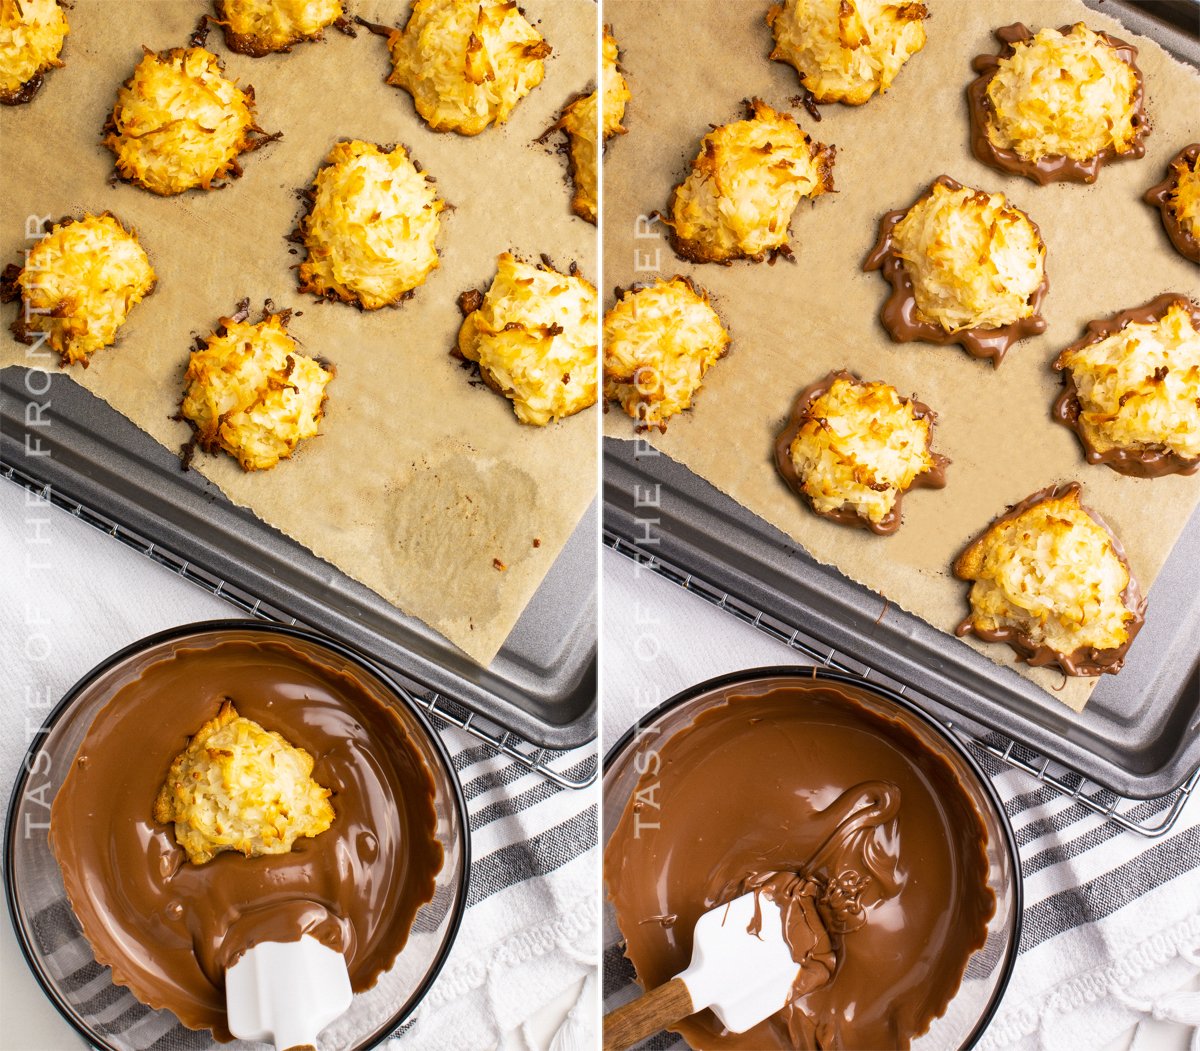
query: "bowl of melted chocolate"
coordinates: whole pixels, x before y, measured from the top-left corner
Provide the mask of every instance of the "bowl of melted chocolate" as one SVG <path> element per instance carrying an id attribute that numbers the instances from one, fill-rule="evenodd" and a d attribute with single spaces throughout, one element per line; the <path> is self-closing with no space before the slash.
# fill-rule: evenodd
<path id="1" fill-rule="evenodd" d="M 186 626 L 144 640 L 111 657 L 67 693 L 34 741 L 14 793 L 6 834 L 6 891 L 19 942 L 35 975 L 58 1010 L 95 1047 L 131 1051 L 144 1048 L 261 1047 L 232 1039 L 225 1014 L 224 973 L 249 947 L 310 936 L 345 955 L 354 996 L 350 1010 L 322 1031 L 316 1051 L 347 1051 L 378 1045 L 411 1014 L 439 971 L 457 932 L 466 897 L 469 855 L 465 802 L 447 750 L 411 696 L 363 657 L 312 632 L 252 622 L 225 621 Z M 251 823 L 243 828 L 234 809 L 244 798 Z"/>
<path id="2" fill-rule="evenodd" d="M 615 924 L 638 984 L 653 989 L 685 969 L 691 957 L 693 927 L 701 914 L 752 890 L 770 896 L 781 908 L 784 936 L 800 973 L 821 974 L 777 1013 L 742 1035 L 726 1031 L 712 1011 L 702 1011 L 673 1027 L 690 1048 L 702 1049 L 945 1049 L 971 1047 L 998 1006 L 1014 963 L 1021 924 L 1020 859 L 1003 806 L 983 771 L 950 732 L 898 694 L 853 676 L 823 669 L 773 668 L 743 672 L 704 683 L 670 700 L 629 731 L 607 756 L 604 775 L 606 923 Z"/>

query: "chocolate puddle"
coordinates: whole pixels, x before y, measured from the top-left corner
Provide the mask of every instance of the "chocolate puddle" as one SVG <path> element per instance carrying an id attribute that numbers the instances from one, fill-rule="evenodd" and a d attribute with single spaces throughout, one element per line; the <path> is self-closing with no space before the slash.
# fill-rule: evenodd
<path id="1" fill-rule="evenodd" d="M 987 835 L 982 819 L 950 765 L 905 727 L 862 706 L 851 688 L 817 683 L 777 687 L 760 696 L 737 696 L 707 711 L 646 754 L 634 792 L 605 849 L 605 876 L 628 955 L 646 989 L 662 984 L 688 966 L 694 925 L 702 913 L 753 889 L 774 899 L 783 912 L 785 936 L 799 968 L 793 999 L 783 1010 L 742 1035 L 727 1033 L 710 1010 L 674 1026 L 694 1047 L 722 1049 L 906 1047 L 941 1014 L 959 987 L 970 955 L 983 945 L 996 900 L 988 884 Z"/>
<path id="2" fill-rule="evenodd" d="M 1092 157 L 1078 160 L 1062 155 L 1049 155 L 1036 162 L 1025 158 L 1012 149 L 995 146 L 988 134 L 994 109 L 988 96 L 988 88 L 999 67 L 1000 61 L 1015 55 L 1015 45 L 1026 43 L 1034 38 L 1034 32 L 1022 23 L 1018 22 L 996 29 L 994 34 L 1002 46 L 1000 53 L 975 56 L 971 67 L 980 74 L 967 88 L 972 153 L 980 162 L 1004 173 L 1026 176 L 1043 186 L 1056 181 L 1094 183 L 1102 166 L 1112 160 L 1141 158 L 1145 151 L 1144 139 L 1151 129 L 1145 114 L 1143 76 L 1136 62 L 1137 48 L 1103 31 L 1096 32 L 1134 72 L 1137 83 L 1131 104 L 1135 112 L 1131 122 L 1138 131 L 1130 149 L 1121 155 L 1111 145 Z M 1061 35 L 1069 34 L 1074 27 L 1067 25 L 1059 28 Z"/>
<path id="3" fill-rule="evenodd" d="M 417 910 L 431 899 L 444 854 L 437 840 L 433 777 L 396 716 L 352 676 L 313 661 L 287 642 L 231 642 L 186 649 L 149 666 L 139 678 L 121 688 L 95 718 L 52 808 L 50 839 L 73 908 L 99 963 L 112 967 L 113 979 L 151 1007 L 169 1009 L 190 1029 L 211 1029 L 217 1040 L 230 1041 L 224 1006 L 224 972 L 246 949 L 263 940 L 294 941 L 306 933 L 345 955 L 355 992 L 370 988 L 403 948 Z M 280 733 L 315 757 L 313 778 L 333 791 L 334 823 L 313 839 L 299 839 L 289 854 L 249 858 L 227 851 L 202 866 L 192 865 L 175 842 L 173 828 L 153 821 L 153 803 L 171 762 L 227 695 L 242 715 Z"/>

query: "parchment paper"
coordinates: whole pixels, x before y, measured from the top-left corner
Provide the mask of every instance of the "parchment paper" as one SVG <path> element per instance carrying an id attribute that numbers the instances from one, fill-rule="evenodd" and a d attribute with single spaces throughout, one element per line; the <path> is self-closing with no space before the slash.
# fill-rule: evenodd
<path id="1" fill-rule="evenodd" d="M 52 72 L 34 103 L 0 113 L 3 153 L 0 255 L 5 263 L 23 260 L 25 217 L 109 210 L 137 230 L 159 276 L 158 290 L 134 309 L 115 346 L 96 353 L 89 370 L 73 369 L 70 375 L 173 450 L 187 439 L 190 428 L 167 418 L 177 411 L 192 334 L 205 334 L 244 297 L 302 311 L 289 327 L 306 351 L 336 363 L 320 435 L 270 472 L 245 475 L 229 457 L 197 456 L 196 466 L 229 496 L 406 611 L 425 621 L 483 665 L 492 659 L 596 492 L 594 410 L 542 429 L 519 425 L 506 399 L 468 383 L 469 374 L 449 357 L 461 321 L 455 299 L 463 289 L 490 284 L 497 254 L 509 248 L 531 259 L 545 252 L 562 268 L 574 259 L 593 283 L 597 275 L 594 228 L 570 215 L 564 159 L 533 143 L 570 96 L 595 80 L 596 7 L 587 0 L 530 0 L 525 10 L 554 49 L 543 83 L 519 104 L 507 125 L 472 138 L 433 133 L 418 119 L 408 94 L 383 83 L 391 68 L 384 39 L 360 29 L 355 40 L 329 29 L 323 42 L 297 45 L 291 54 L 254 59 L 228 52 L 219 29 L 210 33 L 207 46 L 225 60 L 228 74 L 256 89 L 260 125 L 285 137 L 244 158 L 245 175 L 225 189 L 162 199 L 126 184 L 107 185 L 114 158 L 100 143 L 102 124 L 146 45 L 153 50 L 185 45 L 208 0 L 79 0 L 72 6 L 64 68 Z M 370 313 L 300 295 L 292 268 L 302 259 L 285 239 L 301 213 L 294 189 L 307 187 L 332 144 L 342 136 L 406 144 L 455 210 L 442 213 L 441 266 L 402 306 Z M 353 11 L 392 26 L 407 16 L 408 3 L 356 0 Z M 35 358 L 6 332 L 0 338 L 0 365 L 35 364 L 57 370 L 57 358 Z M 10 304 L 1 315 L 6 330 L 16 308 Z"/>
<path id="2" fill-rule="evenodd" d="M 1122 537 L 1134 571 L 1148 590 L 1200 496 L 1200 476 L 1139 480 L 1085 464 L 1073 433 L 1051 422 L 1049 410 L 1061 384 L 1049 364 L 1092 318 L 1105 317 L 1171 289 L 1200 296 L 1199 271 L 1170 248 L 1157 211 L 1140 202 L 1143 191 L 1163 178 L 1168 158 L 1200 135 L 1200 79 L 1154 44 L 1072 0 L 929 0 L 928 45 L 906 65 L 889 92 L 858 108 L 824 105 L 820 124 L 788 101 L 800 87 L 793 68 L 767 60 L 773 41 L 764 19 L 769 2 L 607 0 L 605 19 L 612 22 L 633 95 L 627 114 L 628 135 L 611 143 L 606 158 L 605 290 L 659 274 L 688 273 L 711 292 L 733 339 L 729 355 L 710 370 L 692 412 L 674 418 L 653 444 L 801 543 L 814 556 L 949 633 L 966 613 L 967 586 L 953 577 L 950 565 L 965 543 L 1006 507 L 1043 486 L 1076 478 L 1083 483 L 1085 499 Z M 876 318 L 890 288 L 879 274 L 860 272 L 884 211 L 909 205 L 934 177 L 944 173 L 968 185 L 1005 193 L 1038 223 L 1048 247 L 1047 333 L 1017 345 L 997 370 L 954 347 L 893 343 Z M 1084 21 L 1138 45 L 1153 128 L 1144 159 L 1108 165 L 1092 187 L 1060 184 L 1043 188 L 982 166 L 970 153 L 965 88 L 974 77 L 970 59 L 998 47 L 991 30 L 1021 19 L 1037 28 Z M 904 499 L 904 525 L 890 538 L 844 528 L 815 516 L 788 491 L 771 462 L 772 445 L 798 390 L 837 366 L 917 394 L 939 414 L 934 448 L 952 459 L 945 491 L 914 491 Z M 638 217 L 665 206 L 709 126 L 742 117 L 741 99 L 755 95 L 794 112 L 803 128 L 838 150 L 833 174 L 838 193 L 800 204 L 793 223 L 795 264 L 693 265 L 676 258 L 662 235 L 639 237 Z M 1018 669 L 1076 710 L 1082 709 L 1096 682 L 1019 665 Z M 611 408 L 603 425 L 607 434 L 632 437 L 632 420 Z M 1010 649 L 968 641 L 1001 664 L 1015 666 Z"/>

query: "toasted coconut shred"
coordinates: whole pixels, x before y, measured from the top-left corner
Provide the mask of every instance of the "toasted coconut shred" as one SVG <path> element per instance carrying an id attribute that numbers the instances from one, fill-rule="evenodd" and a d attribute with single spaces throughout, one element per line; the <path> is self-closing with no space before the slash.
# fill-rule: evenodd
<path id="1" fill-rule="evenodd" d="M 626 131 L 622 124 L 626 104 L 632 95 L 618 65 L 619 53 L 617 43 L 606 26 L 602 40 L 602 90 L 576 99 L 566 107 L 555 126 L 568 134 L 572 177 L 574 188 L 572 207 L 574 213 L 594 225 L 597 221 L 600 145 L 597 140 L 597 129 L 600 128 L 604 142 Z"/>
<path id="2" fill-rule="evenodd" d="M 1168 196 L 1168 206 L 1182 229 L 1188 232 L 1194 240 L 1200 241 L 1200 151 L 1189 160 L 1181 156 L 1172 164 L 1171 170 L 1176 180 L 1175 187 Z"/>
<path id="3" fill-rule="evenodd" d="M 986 133 L 996 148 L 1010 149 L 1023 159 L 1035 163 L 1054 155 L 1083 161 L 1110 150 L 1119 155 L 1134 151 L 1143 132 L 1138 123 L 1140 84 L 1135 70 L 1119 56 L 1110 42 L 1080 22 L 1065 33 L 1053 28 L 1041 29 L 1030 41 L 1013 43 L 1013 55 L 1001 58 L 986 91 L 992 110 Z"/>
<path id="4" fill-rule="evenodd" d="M 115 154 L 117 170 L 123 178 L 156 194 L 170 196 L 197 187 L 209 190 L 226 178 L 240 176 L 239 155 L 260 145 L 263 140 L 253 137 L 262 130 L 256 125 L 253 89 L 242 90 L 225 76 L 221 60 L 201 46 L 153 53 L 148 50 L 128 81 L 120 88 L 103 142 Z"/>
<path id="5" fill-rule="evenodd" d="M 478 364 L 485 383 L 511 400 L 515 414 L 522 423 L 542 426 L 594 405 L 598 397 L 597 332 L 598 313 L 596 289 L 578 274 L 562 274 L 548 265 L 531 265 L 506 252 L 498 258 L 497 273 L 490 287 L 464 319 L 460 329 L 457 348 L 462 357 Z"/>
<path id="6" fill-rule="evenodd" d="M 898 0 L 787 0 L 770 8 L 766 19 L 774 34 L 776 46 L 770 57 L 794 66 L 803 84 L 819 102 L 840 102 L 858 106 L 888 89 L 907 60 L 925 46 L 926 37 L 923 20 L 929 16 L 924 4 Z"/>
<path id="7" fill-rule="evenodd" d="M 335 816 L 329 797 L 331 792 L 311 778 L 315 760 L 308 752 L 289 743 L 282 735 L 238 714 L 234 703 L 226 698 L 216 716 L 201 727 L 171 765 L 154 805 L 154 820 L 173 825 L 176 841 L 194 865 L 205 864 L 222 851 L 236 851 L 248 857 L 289 853 L 298 837 L 314 837 L 330 828 Z"/>
<path id="8" fill-rule="evenodd" d="M 417 111 L 433 131 L 452 131 L 475 136 L 491 124 L 503 124 L 519 101 L 544 79 L 544 59 L 552 50 L 512 0 L 416 0 L 406 27 L 390 32 L 388 44 L 394 68 L 386 81 L 411 93 Z"/>
<path id="9" fill-rule="evenodd" d="M 114 342 L 131 309 L 155 288 L 156 274 L 135 233 L 125 229 L 115 217 L 106 213 L 59 221 L 29 252 L 24 268 L 18 273 L 10 294 L 21 299 L 12 329 L 19 341 L 32 344 L 43 339 L 59 354 L 63 366 L 79 363 L 86 367 L 92 354 Z"/>
<path id="10" fill-rule="evenodd" d="M 1055 368 L 1069 370 L 1079 403 L 1077 424 L 1088 445 L 1101 454 L 1113 449 L 1147 450 L 1165 449 L 1184 460 L 1200 459 L 1200 335 L 1195 324 L 1200 312 L 1181 297 L 1156 321 L 1130 323 L 1105 339 L 1071 347 L 1058 358 Z"/>
<path id="11" fill-rule="evenodd" d="M 274 52 L 287 51 L 296 43 L 320 38 L 324 30 L 344 17 L 343 0 L 214 0 L 215 9 L 227 43 L 231 50 L 257 57 Z"/>
<path id="12" fill-rule="evenodd" d="M 192 352 L 185 377 L 185 389 L 180 415 L 193 424 L 196 442 L 207 452 L 223 450 L 235 458 L 245 471 L 266 470 L 292 455 L 300 442 L 317 434 L 326 395 L 326 387 L 333 375 L 332 367 L 299 352 L 296 342 L 286 330 L 290 312 L 266 313 L 259 323 L 250 323 L 243 313 L 224 319 L 198 350 Z"/>
<path id="13" fill-rule="evenodd" d="M 938 468 L 938 460 L 930 450 L 932 419 L 918 410 L 911 401 L 902 398 L 894 387 L 880 382 L 863 382 L 841 375 L 810 403 L 788 452 L 804 493 L 820 515 L 846 510 L 869 522 L 879 524 L 891 516 L 900 497 L 920 475 Z"/>
<path id="14" fill-rule="evenodd" d="M 668 418 L 690 407 L 708 369 L 725 353 L 731 339 L 705 293 L 688 279 L 678 276 L 670 280 L 657 280 L 654 284 L 625 291 L 603 319 L 605 398 L 619 402 L 625 412 L 644 428 L 655 427 L 665 431 Z"/>
<path id="15" fill-rule="evenodd" d="M 998 328 L 1031 316 L 1035 309 L 1033 297 L 1045 277 L 1045 247 L 1036 228 L 1025 213 L 1008 204 L 1004 194 L 989 194 L 966 186 L 953 189 L 938 180 L 897 224 L 893 232 L 893 248 L 912 280 L 914 300 L 923 319 L 938 324 L 948 333 L 973 328 Z"/>
<path id="16" fill-rule="evenodd" d="M 445 208 L 432 179 L 421 171 L 403 146 L 385 147 L 361 141 L 338 142 L 327 156 L 309 194 L 311 208 L 300 224 L 299 237 L 309 254 L 299 268 L 300 289 L 317 295 L 334 298 L 372 310 L 394 304 L 422 283 L 439 264 L 436 241 L 440 227 L 439 213 Z"/>
<path id="17" fill-rule="evenodd" d="M 792 214 L 803 197 L 816 197 L 833 189 L 832 170 L 835 149 L 812 140 L 789 114 L 777 112 L 757 98 L 750 103 L 750 118 L 720 126 L 705 136 L 687 178 L 674 189 L 666 223 L 672 228 L 671 243 L 681 256 L 695 262 L 726 262 L 741 258 L 760 261 L 772 253 L 787 250 Z"/>
<path id="18" fill-rule="evenodd" d="M 1010 629 L 1032 648 L 1044 647 L 1065 658 L 1081 650 L 1116 651 L 1129 644 L 1131 627 L 1139 621 L 1139 610 L 1127 605 L 1127 589 L 1131 584 L 1129 568 L 1109 531 L 1081 505 L 1078 485 L 1053 491 L 1015 513 L 1001 517 L 967 548 L 955 564 L 955 574 L 972 583 L 969 598 L 971 614 L 958 633 L 970 630 L 986 635 Z"/>
<path id="19" fill-rule="evenodd" d="M 0 103 L 13 104 L 29 101 L 40 85 L 40 78 L 46 71 L 64 65 L 59 57 L 69 28 L 65 13 L 57 0 L 0 0 Z"/>

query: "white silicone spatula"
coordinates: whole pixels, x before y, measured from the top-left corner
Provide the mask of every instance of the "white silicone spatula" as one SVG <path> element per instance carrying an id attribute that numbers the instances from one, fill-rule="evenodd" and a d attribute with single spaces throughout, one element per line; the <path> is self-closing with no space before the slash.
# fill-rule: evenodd
<path id="1" fill-rule="evenodd" d="M 783 937 L 782 918 L 778 906 L 765 895 L 758 895 L 759 920 L 757 934 L 749 932 L 757 910 L 753 891 L 702 915 L 695 925 L 691 965 L 676 977 L 607 1015 L 604 1020 L 603 1051 L 620 1051 L 706 1007 L 711 1007 L 725 1027 L 735 1033 L 744 1032 L 783 1008 L 791 997 L 800 969 Z"/>
<path id="2" fill-rule="evenodd" d="M 235 1037 L 246 1040 L 273 1041 L 277 1051 L 315 1047 L 319 1032 L 348 1009 L 353 996 L 345 956 L 306 935 L 294 942 L 262 942 L 247 950 L 226 973 L 226 1001 L 229 1030 Z"/>

